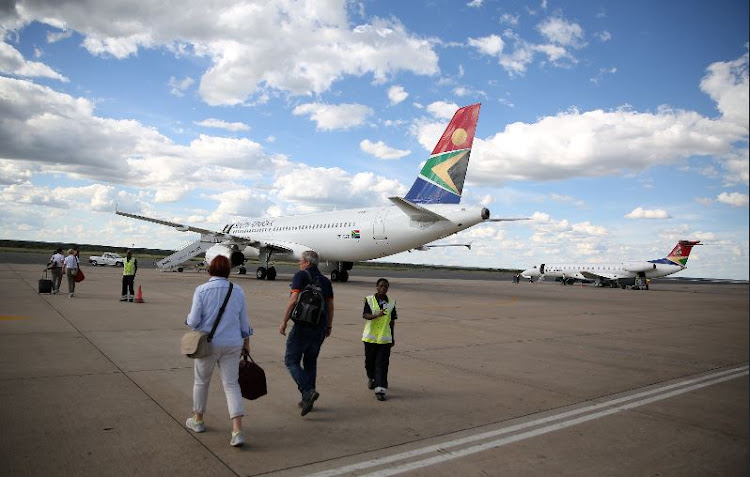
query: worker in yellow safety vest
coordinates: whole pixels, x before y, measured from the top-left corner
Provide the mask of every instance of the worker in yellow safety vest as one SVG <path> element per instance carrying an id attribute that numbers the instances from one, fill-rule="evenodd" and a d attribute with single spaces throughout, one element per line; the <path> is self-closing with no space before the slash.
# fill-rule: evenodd
<path id="1" fill-rule="evenodd" d="M 127 301 L 132 302 L 134 301 L 134 281 L 137 270 L 137 259 L 132 256 L 132 253 L 129 249 L 126 254 L 126 258 L 123 264 L 122 293 L 120 301 L 123 302 Z"/>
<path id="2" fill-rule="evenodd" d="M 376 281 L 376 294 L 365 297 L 364 302 L 363 318 L 367 320 L 364 329 L 362 338 L 365 349 L 365 366 L 368 379 L 368 388 L 375 391 L 376 398 L 380 401 L 385 401 L 388 384 L 388 372 L 391 347 L 395 344 L 394 337 L 395 322 L 397 318 L 396 303 L 388 297 L 389 283 L 387 279 L 381 278 Z"/>

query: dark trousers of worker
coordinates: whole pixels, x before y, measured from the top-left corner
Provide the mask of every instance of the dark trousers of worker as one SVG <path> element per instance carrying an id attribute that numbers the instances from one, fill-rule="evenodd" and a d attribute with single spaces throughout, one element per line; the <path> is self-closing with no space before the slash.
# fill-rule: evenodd
<path id="1" fill-rule="evenodd" d="M 368 379 L 374 380 L 376 387 L 388 388 L 388 376 L 389 360 L 392 346 L 390 343 L 386 344 L 380 344 L 364 342 L 365 350 L 365 366 Z"/>
<path id="2" fill-rule="evenodd" d="M 135 275 L 123 275 L 122 282 L 122 297 L 132 297 L 135 295 L 134 288 L 134 281 Z"/>
<path id="3" fill-rule="evenodd" d="M 285 356 L 285 365 L 296 383 L 303 399 L 307 398 L 316 387 L 317 359 L 325 337 L 325 330 L 318 327 L 295 323 L 288 335 Z"/>

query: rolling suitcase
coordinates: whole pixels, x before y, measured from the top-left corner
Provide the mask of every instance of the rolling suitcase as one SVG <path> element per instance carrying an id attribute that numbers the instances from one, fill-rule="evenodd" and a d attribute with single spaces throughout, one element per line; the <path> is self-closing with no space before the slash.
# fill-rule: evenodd
<path id="1" fill-rule="evenodd" d="M 39 284 L 38 286 L 40 294 L 52 294 L 52 280 L 48 279 L 48 274 L 46 268 L 44 272 L 44 277 L 39 280 Z"/>

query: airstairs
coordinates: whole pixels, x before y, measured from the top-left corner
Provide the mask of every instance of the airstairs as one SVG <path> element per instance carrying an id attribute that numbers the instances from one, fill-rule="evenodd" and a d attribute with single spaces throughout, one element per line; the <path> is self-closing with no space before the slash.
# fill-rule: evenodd
<path id="1" fill-rule="evenodd" d="M 185 262 L 198 255 L 206 251 L 218 242 L 210 236 L 202 236 L 200 240 L 189 243 L 181 249 L 159 261 L 155 263 L 158 270 L 165 271 L 182 271 Z"/>

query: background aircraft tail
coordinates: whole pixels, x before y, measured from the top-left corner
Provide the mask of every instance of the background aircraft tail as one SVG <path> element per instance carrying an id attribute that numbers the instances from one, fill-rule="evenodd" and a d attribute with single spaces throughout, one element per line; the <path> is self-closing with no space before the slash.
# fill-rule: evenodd
<path id="1" fill-rule="evenodd" d="M 679 265 L 685 267 L 688 260 L 689 255 L 691 251 L 694 246 L 699 244 L 701 241 L 694 241 L 680 240 L 666 258 L 672 262 Z"/>
<path id="2" fill-rule="evenodd" d="M 439 203 L 456 204 L 460 202 L 465 177 L 479 113 L 481 102 L 457 110 L 408 193 L 404 198 L 413 203 L 430 204 Z"/>

